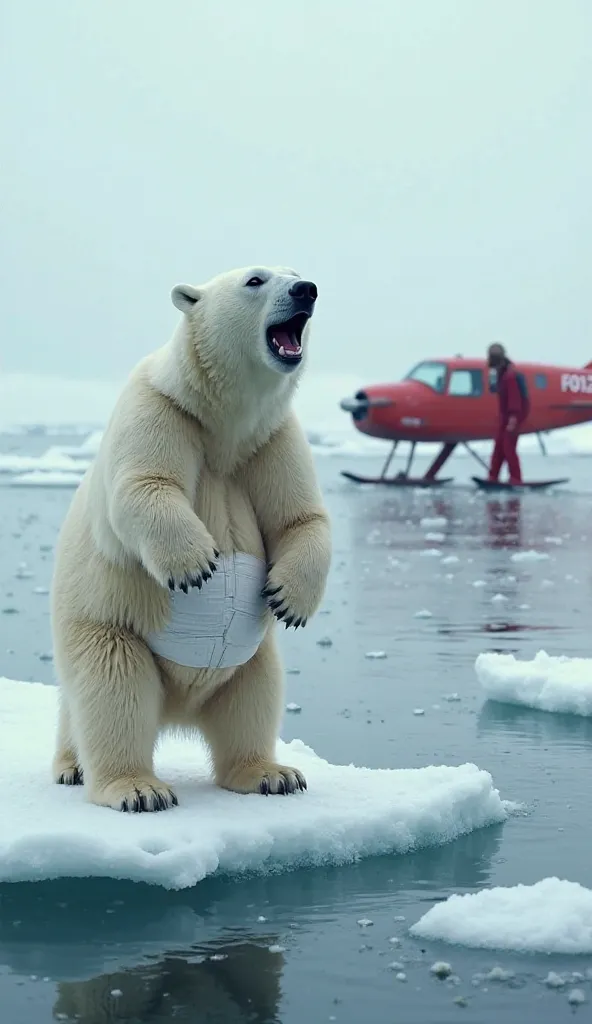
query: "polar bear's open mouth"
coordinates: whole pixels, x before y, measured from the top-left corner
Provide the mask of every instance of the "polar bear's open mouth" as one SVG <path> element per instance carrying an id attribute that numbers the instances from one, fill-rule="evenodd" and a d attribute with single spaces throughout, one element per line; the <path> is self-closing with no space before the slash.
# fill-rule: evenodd
<path id="1" fill-rule="evenodd" d="M 299 312 L 287 321 L 268 327 L 266 334 L 268 347 L 274 356 L 281 362 L 294 364 L 300 362 L 302 358 L 302 346 L 301 341 L 304 328 L 310 316 L 304 312 Z"/>

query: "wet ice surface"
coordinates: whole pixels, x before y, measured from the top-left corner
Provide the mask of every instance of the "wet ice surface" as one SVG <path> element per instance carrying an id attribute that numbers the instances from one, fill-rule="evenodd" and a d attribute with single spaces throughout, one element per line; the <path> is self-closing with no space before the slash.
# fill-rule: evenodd
<path id="1" fill-rule="evenodd" d="M 470 949 L 410 937 L 407 929 L 440 899 L 486 887 L 534 883 L 554 875 L 592 888 L 590 789 L 591 720 L 486 701 L 475 674 L 474 662 L 480 651 L 497 651 L 530 660 L 541 648 L 551 655 L 590 656 L 590 497 L 582 493 L 589 472 L 587 459 L 563 463 L 559 474 L 539 460 L 533 475 L 569 475 L 580 492 L 491 499 L 460 488 L 431 494 L 356 487 L 339 478 L 342 459 L 324 458 L 318 465 L 334 524 L 335 560 L 323 612 L 300 634 L 280 631 L 288 676 L 285 704 L 298 704 L 301 712 L 284 716 L 283 739 L 301 738 L 329 761 L 390 768 L 473 762 L 490 772 L 503 797 L 524 803 L 524 813 L 443 847 L 408 856 L 371 859 L 352 867 L 308 870 L 239 882 L 215 878 L 178 894 L 120 882 L 81 880 L 0 887 L 0 999 L 7 1024 L 52 1021 L 258 1021 L 414 1021 L 421 1022 L 522 1020 L 527 1013 L 548 1022 L 587 1017 L 592 1001 L 592 956 L 526 954 Z M 53 674 L 47 603 L 53 543 L 70 496 L 69 491 L 1 490 L 0 675 L 51 682 Z M 520 551 L 547 553 L 548 559 L 511 560 Z"/>

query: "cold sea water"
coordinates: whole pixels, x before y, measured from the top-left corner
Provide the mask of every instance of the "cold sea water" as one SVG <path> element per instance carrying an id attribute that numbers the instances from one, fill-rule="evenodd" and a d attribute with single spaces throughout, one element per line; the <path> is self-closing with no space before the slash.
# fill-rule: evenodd
<path id="1" fill-rule="evenodd" d="M 280 633 L 287 672 L 287 699 L 301 706 L 300 714 L 285 714 L 283 738 L 299 737 L 331 762 L 390 768 L 473 762 L 490 772 L 503 798 L 524 804 L 523 812 L 446 845 L 403 856 L 371 858 L 349 867 L 304 870 L 249 879 L 214 878 L 182 891 L 102 879 L 0 885 L 0 1019 L 3 1024 L 42 1024 L 54 1020 L 101 1024 L 113 1021 L 272 1024 L 388 1022 L 505 1021 L 590 1019 L 592 981 L 579 983 L 588 1001 L 576 1009 L 568 1003 L 566 988 L 551 990 L 542 982 L 550 970 L 587 972 L 592 956 L 525 955 L 469 949 L 410 938 L 408 928 L 437 901 L 486 886 L 531 883 L 553 874 L 592 887 L 591 720 L 484 702 L 473 664 L 479 651 L 503 651 L 529 658 L 542 648 L 551 654 L 589 656 L 592 603 L 590 564 L 592 481 L 590 459 L 528 458 L 528 476 L 570 476 L 570 484 L 556 493 L 489 498 L 474 493 L 468 481 L 474 468 L 466 458 L 451 462 L 457 481 L 453 488 L 425 493 L 358 487 L 339 476 L 343 467 L 374 473 L 381 460 L 318 454 L 317 463 L 334 527 L 334 563 L 323 609 L 305 631 Z M 0 488 L 0 676 L 54 683 L 47 597 L 56 535 L 72 493 L 68 488 Z M 538 563 L 510 563 L 511 553 L 530 548 L 551 551 L 552 559 Z M 419 520 L 437 516 L 447 520 L 436 546 Z M 442 981 L 429 972 L 436 959 L 450 962 L 454 976 Z M 435 546 L 459 560 L 446 565 L 420 552 Z M 508 970 L 498 981 L 482 978 L 496 964 Z M 32 452 L 33 439 L 22 438 L 16 448 Z M 368 661 L 366 652 L 379 650 L 387 657 Z"/>

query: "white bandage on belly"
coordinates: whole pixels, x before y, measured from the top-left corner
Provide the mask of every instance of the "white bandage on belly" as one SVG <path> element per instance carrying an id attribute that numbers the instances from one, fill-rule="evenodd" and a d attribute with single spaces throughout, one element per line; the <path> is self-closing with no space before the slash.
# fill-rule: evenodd
<path id="1" fill-rule="evenodd" d="M 149 647 L 156 654 L 177 664 L 194 668 L 224 668 L 242 665 L 255 654 L 265 634 L 265 615 L 266 603 L 260 594 L 266 582 L 266 564 L 262 559 L 243 553 L 220 556 L 217 570 L 201 589 L 194 588 L 187 593 L 176 591 L 171 594 L 171 617 L 163 630 L 149 634 L 146 639 Z"/>

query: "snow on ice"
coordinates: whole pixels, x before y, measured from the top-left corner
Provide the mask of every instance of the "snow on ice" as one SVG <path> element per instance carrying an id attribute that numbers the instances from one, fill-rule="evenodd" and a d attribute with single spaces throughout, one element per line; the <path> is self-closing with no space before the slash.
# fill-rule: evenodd
<path id="1" fill-rule="evenodd" d="M 454 894 L 445 901 L 436 904 L 415 924 L 411 926 L 410 933 L 419 938 L 484 949 L 508 950 L 516 952 L 559 954 L 592 954 L 592 891 L 575 882 L 549 877 L 534 884 L 484 889 L 472 894 Z"/>
<path id="2" fill-rule="evenodd" d="M 216 788 L 211 781 L 206 754 L 199 742 L 173 737 L 164 740 L 156 756 L 156 770 L 176 788 L 180 806 L 160 814 L 127 815 L 86 802 L 83 787 L 54 786 L 50 777 L 58 694 L 54 686 L 0 679 L 0 781 L 5 797 L 0 834 L 0 881 L 34 881 L 62 877 L 103 876 L 149 882 L 170 889 L 184 889 L 215 873 L 276 872 L 300 866 L 350 863 L 367 856 L 410 852 L 423 847 L 443 844 L 474 830 L 506 819 L 508 811 L 489 775 L 472 764 L 393 770 L 331 765 L 299 740 L 278 744 L 278 758 L 301 768 L 307 776 L 308 792 L 280 799 L 238 795 Z"/>
<path id="3" fill-rule="evenodd" d="M 478 679 L 488 698 L 496 701 L 520 705 L 549 712 L 575 714 L 585 716 L 592 716 L 592 659 L 562 656 L 551 656 L 540 650 L 531 661 L 520 661 L 511 654 L 483 653 L 476 658 L 475 668 Z"/>

